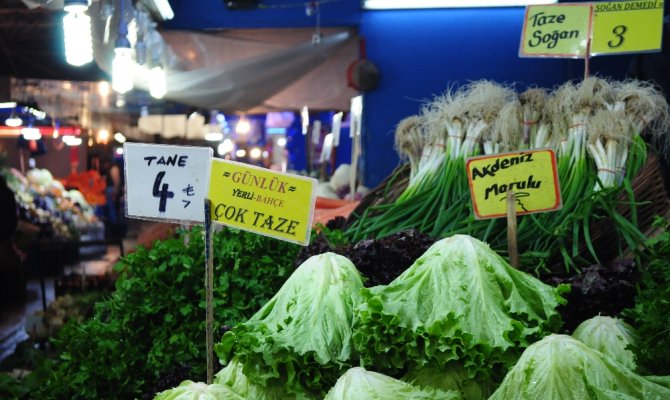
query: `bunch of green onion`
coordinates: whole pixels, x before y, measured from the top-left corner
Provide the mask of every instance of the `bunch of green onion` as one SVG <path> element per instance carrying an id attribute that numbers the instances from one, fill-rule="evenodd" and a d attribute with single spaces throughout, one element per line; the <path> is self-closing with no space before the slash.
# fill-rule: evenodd
<path id="1" fill-rule="evenodd" d="M 531 260 L 536 270 L 544 267 L 549 257 L 560 254 L 567 268 L 577 268 L 585 247 L 590 255 L 588 262 L 599 261 L 591 240 L 591 222 L 611 217 L 622 244 L 631 247 L 643 239 L 637 225 L 631 182 L 646 160 L 647 148 L 641 136 L 644 130 L 660 141 L 670 125 L 670 114 L 664 96 L 650 85 L 637 81 L 612 82 L 594 76 L 579 83 L 567 82 L 551 92 L 535 87 L 518 94 L 509 87 L 488 81 L 474 82 L 457 89 L 452 88 L 423 106 L 419 114 L 402 120 L 396 128 L 396 148 L 401 157 L 409 161 L 411 171 L 407 189 L 393 202 L 370 207 L 354 218 L 346 233 L 354 241 L 372 237 L 382 237 L 410 228 L 416 228 L 437 238 L 462 233 L 487 241 L 495 250 L 505 253 L 507 246 L 504 219 L 474 220 L 465 168 L 466 159 L 474 155 L 547 148 L 555 149 L 558 159 L 558 170 L 563 206 L 561 210 L 549 213 L 525 215 L 519 219 L 518 232 L 523 259 Z M 616 209 L 622 192 L 633 210 L 630 219 L 624 218 Z"/>

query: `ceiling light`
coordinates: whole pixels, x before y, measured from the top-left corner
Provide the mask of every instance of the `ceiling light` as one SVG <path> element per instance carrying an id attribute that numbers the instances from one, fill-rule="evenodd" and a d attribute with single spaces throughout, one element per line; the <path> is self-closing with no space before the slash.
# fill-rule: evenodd
<path id="1" fill-rule="evenodd" d="M 123 148 L 119 147 L 115 149 L 115 154 L 121 156 L 119 155 L 123 155 L 124 151 L 123 152 Z"/>
<path id="2" fill-rule="evenodd" d="M 63 18 L 64 40 L 66 61 L 70 64 L 76 66 L 80 66 L 91 62 L 93 58 L 93 51 L 91 31 L 91 20 L 89 16 L 85 14 L 89 5 L 88 1 L 76 0 L 66 0 L 64 3 L 64 9 L 67 13 Z"/>
<path id="3" fill-rule="evenodd" d="M 122 144 L 126 142 L 127 140 L 125 136 L 120 132 L 116 132 L 114 135 L 114 139 L 118 142 Z"/>
<path id="4" fill-rule="evenodd" d="M 277 139 L 277 145 L 281 147 L 282 147 L 286 146 L 287 140 L 286 142 L 286 138 L 282 138 L 284 137 Z"/>
<path id="5" fill-rule="evenodd" d="M 431 8 L 466 8 L 489 7 L 500 7 L 523 6 L 537 4 L 550 4 L 555 3 L 559 0 L 414 0 L 410 1 L 394 0 L 364 0 L 363 5 L 363 9 L 374 9 L 378 10 L 387 9 L 408 9 Z"/>
<path id="6" fill-rule="evenodd" d="M 17 127 L 21 126 L 23 122 L 21 118 L 16 114 L 16 110 L 12 108 L 12 110 L 9 117 L 5 120 L 5 124 L 10 127 Z"/>
<path id="7" fill-rule="evenodd" d="M 108 130 L 106 129 L 100 129 L 96 137 L 96 142 L 98 143 L 107 144 L 109 140 L 110 135 Z"/>
<path id="8" fill-rule="evenodd" d="M 250 122 L 244 117 L 241 117 L 238 121 L 236 125 L 235 130 L 237 134 L 246 134 L 250 132 L 251 128 Z"/>
<path id="9" fill-rule="evenodd" d="M 69 146 L 77 146 L 81 145 L 82 141 L 82 139 L 78 137 L 71 136 L 67 136 L 67 137 L 71 138 L 66 141 L 65 140 L 65 136 L 63 141 Z"/>
<path id="10" fill-rule="evenodd" d="M 260 148 L 256 147 L 255 147 L 250 150 L 249 154 L 252 159 L 258 159 L 260 158 L 262 154 L 262 150 Z"/>
<path id="11" fill-rule="evenodd" d="M 37 140 L 41 139 L 42 136 L 39 129 L 38 128 L 30 127 L 26 127 L 21 129 L 21 135 L 22 133 L 24 139 L 29 140 Z"/>
<path id="12" fill-rule="evenodd" d="M 101 81 L 99 82 L 98 83 L 98 93 L 103 97 L 107 97 L 110 93 L 110 87 L 109 82 L 105 81 Z"/>
<path id="13" fill-rule="evenodd" d="M 205 140 L 210 141 L 221 141 L 223 138 L 223 133 L 219 132 L 210 132 L 205 134 Z"/>
<path id="14" fill-rule="evenodd" d="M 232 152 L 234 148 L 234 144 L 231 139 L 228 138 L 218 145 L 217 150 L 218 154 L 220 155 L 224 155 Z"/>
<path id="15" fill-rule="evenodd" d="M 129 91 L 133 88 L 133 67 L 132 50 L 131 45 L 127 37 L 128 31 L 128 25 L 123 21 L 124 9 L 124 1 L 121 1 L 120 14 L 122 16 L 119 25 L 119 35 L 115 43 L 115 56 L 112 63 L 112 88 L 119 93 L 125 93 Z"/>
<path id="16" fill-rule="evenodd" d="M 17 105 L 17 103 L 15 102 L 0 102 L 0 109 L 9 108 L 15 108 Z"/>
<path id="17" fill-rule="evenodd" d="M 246 156 L 246 150 L 242 149 L 238 149 L 235 154 L 237 156 L 235 157 L 241 158 Z"/>
<path id="18" fill-rule="evenodd" d="M 150 95 L 156 99 L 160 99 L 164 97 L 166 93 L 167 89 L 166 84 L 166 74 L 163 68 L 160 65 L 152 67 L 149 73 L 149 87 Z"/>

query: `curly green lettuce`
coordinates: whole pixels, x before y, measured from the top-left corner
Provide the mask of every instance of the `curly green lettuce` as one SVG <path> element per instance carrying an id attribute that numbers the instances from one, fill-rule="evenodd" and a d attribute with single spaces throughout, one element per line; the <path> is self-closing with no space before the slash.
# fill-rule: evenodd
<path id="1" fill-rule="evenodd" d="M 386 400 L 460 400 L 461 398 L 457 392 L 420 388 L 377 372 L 368 371 L 360 367 L 355 367 L 350 369 L 343 375 L 338 380 L 334 387 L 329 391 L 324 400 L 356 400 L 363 399 Z"/>
<path id="2" fill-rule="evenodd" d="M 356 355 L 352 341 L 353 310 L 361 302 L 360 291 L 363 287 L 361 274 L 347 258 L 333 253 L 326 253 L 311 257 L 298 267 L 273 298 L 247 321 L 236 326 L 225 334 L 215 349 L 220 358 L 226 362 L 235 356 L 242 365 L 244 374 L 262 385 L 282 385 L 290 393 L 302 393 L 305 389 L 317 395 L 325 393 L 345 370 L 351 366 L 351 361 Z"/>
<path id="3" fill-rule="evenodd" d="M 188 380 L 183 382 L 177 387 L 158 393 L 154 398 L 154 400 L 246 400 L 246 399 L 238 395 L 226 386 L 215 384 L 208 385 L 205 383 L 189 381 Z"/>
<path id="4" fill-rule="evenodd" d="M 655 400 L 670 399 L 670 390 L 637 374 L 611 358 L 570 336 L 552 334 L 527 348 L 517 363 L 509 372 L 498 389 L 494 393 L 489 400 L 540 400 L 632 400 L 636 399 Z"/>
<path id="5" fill-rule="evenodd" d="M 354 344 L 361 354 L 362 364 L 394 373 L 430 363 L 441 368 L 454 361 L 460 361 L 469 377 L 487 378 L 492 375 L 502 376 L 504 368 L 514 365 L 523 348 L 559 327 L 561 322 L 556 307 L 565 301 L 560 294 L 567 290 L 567 286 L 551 287 L 529 275 L 512 267 L 486 244 L 467 235 L 455 235 L 435 243 L 409 268 L 387 286 L 378 286 L 361 291 L 365 301 L 357 308 L 354 326 Z"/>
<path id="6" fill-rule="evenodd" d="M 460 394 L 462 400 L 487 400 L 495 387 L 492 382 L 485 380 L 479 380 L 468 377 L 468 374 L 460 363 L 456 362 L 442 368 L 428 365 L 411 369 L 400 379 L 417 387 L 437 389 L 445 391 L 454 391 Z"/>
<path id="7" fill-rule="evenodd" d="M 572 336 L 592 348 L 599 351 L 624 365 L 634 371 L 637 367 L 634 351 L 630 350 L 636 345 L 637 341 L 636 335 L 632 326 L 619 319 L 606 316 L 596 316 L 581 323 L 575 330 Z"/>

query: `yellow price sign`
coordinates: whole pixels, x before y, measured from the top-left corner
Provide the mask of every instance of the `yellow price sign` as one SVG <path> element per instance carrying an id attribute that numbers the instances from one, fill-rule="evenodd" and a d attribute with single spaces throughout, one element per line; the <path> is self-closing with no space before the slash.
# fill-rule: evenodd
<path id="1" fill-rule="evenodd" d="M 559 4 L 557 5 L 537 5 L 527 6 L 525 16 L 519 53 L 519 57 L 560 57 L 573 58 L 586 57 L 588 39 L 590 34 L 591 12 L 591 4 Z"/>
<path id="2" fill-rule="evenodd" d="M 593 36 L 591 50 L 591 55 L 660 51 L 662 43 L 663 16 L 664 0 L 638 0 L 636 1 L 618 1 L 594 3 Z"/>
<path id="3" fill-rule="evenodd" d="M 516 210 L 518 215 L 559 210 L 562 206 L 555 153 L 551 150 L 543 149 L 474 157 L 469 158 L 466 163 L 468 178 L 475 217 L 481 219 L 502 217 L 506 215 L 506 207 L 507 191 L 514 191 L 517 203 Z"/>
<path id="4" fill-rule="evenodd" d="M 211 203 L 211 221 L 302 245 L 309 244 L 316 193 L 316 179 L 277 172 L 254 166 L 226 160 L 212 159 L 210 175 L 209 196 Z"/>

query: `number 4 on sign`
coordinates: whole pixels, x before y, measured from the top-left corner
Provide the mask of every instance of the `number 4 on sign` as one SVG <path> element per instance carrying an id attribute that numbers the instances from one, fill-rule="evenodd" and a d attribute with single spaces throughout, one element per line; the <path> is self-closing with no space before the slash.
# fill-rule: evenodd
<path id="1" fill-rule="evenodd" d="M 166 208 L 167 198 L 174 198 L 174 192 L 168 190 L 168 184 L 166 183 L 161 184 L 166 171 L 160 171 L 156 176 L 154 183 L 153 190 L 153 197 L 160 198 L 159 205 L 159 212 L 165 212 Z"/>

